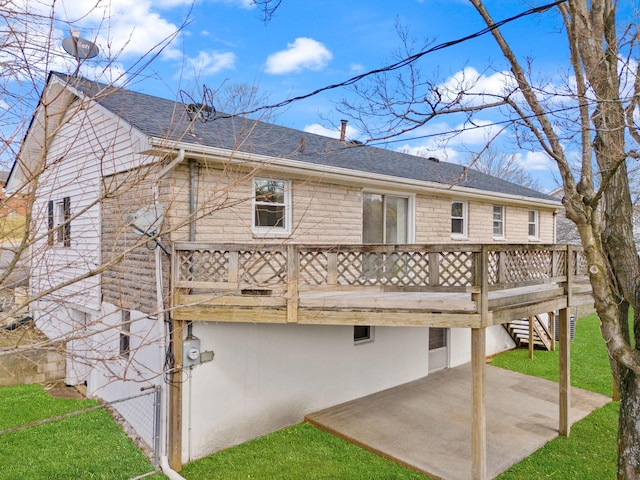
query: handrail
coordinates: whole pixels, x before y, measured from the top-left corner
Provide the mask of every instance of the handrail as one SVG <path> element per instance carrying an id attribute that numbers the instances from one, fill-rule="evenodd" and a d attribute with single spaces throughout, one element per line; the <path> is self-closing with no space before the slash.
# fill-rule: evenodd
<path id="1" fill-rule="evenodd" d="M 176 242 L 173 246 L 173 285 L 178 288 L 190 288 L 234 290 L 250 289 L 284 291 L 292 288 L 291 275 L 295 272 L 296 291 L 329 288 L 373 288 L 390 290 L 423 291 L 478 292 L 483 282 L 477 277 L 483 249 L 487 258 L 481 274 L 486 276 L 486 288 L 492 290 L 542 284 L 567 282 L 569 278 L 584 275 L 580 249 L 568 245 L 494 244 L 429 244 L 373 245 L 263 244 L 215 244 L 200 242 Z"/>

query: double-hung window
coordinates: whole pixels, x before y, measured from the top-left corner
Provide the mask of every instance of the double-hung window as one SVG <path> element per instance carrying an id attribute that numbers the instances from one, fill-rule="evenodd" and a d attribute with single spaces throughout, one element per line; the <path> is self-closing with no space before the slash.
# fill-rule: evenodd
<path id="1" fill-rule="evenodd" d="M 539 212 L 536 210 L 529 210 L 528 215 L 528 235 L 530 240 L 535 240 L 539 238 Z"/>
<path id="2" fill-rule="evenodd" d="M 505 237 L 504 222 L 504 206 L 493 205 L 493 235 L 494 239 L 502 239 Z"/>
<path id="3" fill-rule="evenodd" d="M 255 178 L 253 184 L 253 230 L 255 234 L 262 236 L 285 234 L 291 233 L 291 185 L 289 181 L 275 179 Z"/>
<path id="4" fill-rule="evenodd" d="M 452 238 L 467 238 L 467 211 L 468 211 L 466 202 L 456 201 L 451 202 L 451 232 Z"/>
<path id="5" fill-rule="evenodd" d="M 51 245 L 60 245 L 67 247 L 71 247 L 71 224 L 70 197 L 65 197 L 61 199 L 49 201 L 48 206 L 48 243 Z"/>

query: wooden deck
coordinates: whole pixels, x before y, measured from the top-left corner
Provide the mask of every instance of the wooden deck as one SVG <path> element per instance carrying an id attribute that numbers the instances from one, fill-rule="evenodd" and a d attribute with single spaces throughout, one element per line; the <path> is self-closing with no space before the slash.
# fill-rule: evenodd
<path id="1" fill-rule="evenodd" d="M 584 260 L 579 249 L 565 245 L 330 245 L 219 245 L 196 243 L 176 243 L 173 247 L 173 319 L 195 321 L 356 325 L 458 327 L 479 328 L 592 302 Z"/>
<path id="2" fill-rule="evenodd" d="M 473 245 L 467 244 L 425 245 L 216 245 L 200 243 L 174 243 L 172 259 L 172 339 L 184 339 L 187 321 L 404 326 L 467 327 L 471 329 L 471 479 L 487 479 L 486 382 L 486 330 L 488 326 L 558 311 L 560 380 L 559 397 L 559 435 L 568 435 L 570 428 L 569 307 L 592 302 L 584 258 L 580 250 L 568 245 Z M 179 470 L 182 447 L 182 373 L 179 360 L 171 374 L 169 440 L 170 464 Z M 172 344 L 174 359 L 183 358 L 183 343 L 175 340 Z"/>

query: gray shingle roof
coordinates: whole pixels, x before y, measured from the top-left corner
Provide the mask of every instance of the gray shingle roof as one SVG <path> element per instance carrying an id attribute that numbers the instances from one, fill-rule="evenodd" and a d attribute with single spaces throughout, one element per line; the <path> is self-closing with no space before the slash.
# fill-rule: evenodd
<path id="1" fill-rule="evenodd" d="M 205 123 L 196 120 L 193 125 L 193 133 L 188 133 L 190 122 L 184 104 L 130 90 L 108 86 L 80 78 L 52 73 L 82 92 L 92 97 L 100 104 L 148 136 L 187 143 L 215 147 L 333 167 L 339 167 L 363 172 L 465 187 L 485 191 L 544 200 L 558 200 L 553 197 L 453 163 L 441 162 L 384 149 L 350 143 L 243 117 L 218 113 Z"/>

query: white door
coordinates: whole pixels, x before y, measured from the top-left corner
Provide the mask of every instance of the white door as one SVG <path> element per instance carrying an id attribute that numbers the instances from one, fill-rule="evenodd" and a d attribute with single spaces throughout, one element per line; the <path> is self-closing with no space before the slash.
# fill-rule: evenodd
<path id="1" fill-rule="evenodd" d="M 441 369 L 448 368 L 449 364 L 448 339 L 449 329 L 445 328 L 429 328 L 429 356 L 428 363 L 429 361 L 428 369 L 430 373 Z"/>

